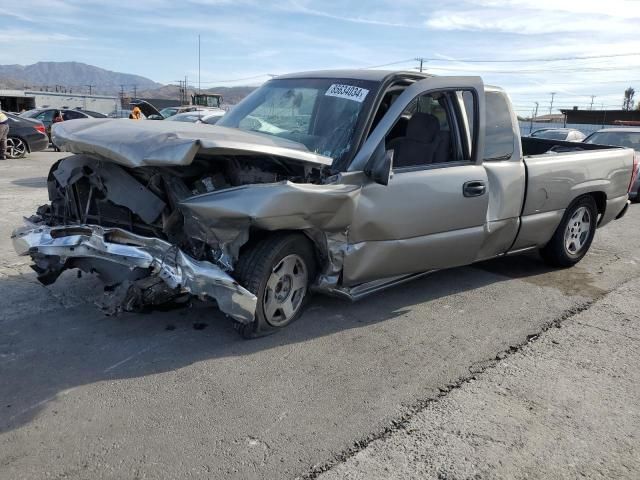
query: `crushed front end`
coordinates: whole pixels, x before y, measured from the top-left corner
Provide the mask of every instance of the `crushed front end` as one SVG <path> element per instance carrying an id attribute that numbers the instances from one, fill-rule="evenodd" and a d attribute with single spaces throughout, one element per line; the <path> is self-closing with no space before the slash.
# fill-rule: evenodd
<path id="1" fill-rule="evenodd" d="M 340 269 L 329 240 L 345 232 L 351 220 L 360 185 L 329 181 L 330 158 L 310 152 L 295 142 L 221 127 L 180 126 L 176 128 L 161 122 L 147 122 L 143 125 L 97 120 L 62 123 L 53 128 L 56 145 L 74 154 L 52 165 L 47 181 L 49 203 L 41 206 L 12 236 L 17 254 L 31 256 L 39 280 L 45 284 L 53 283 L 64 270 L 77 269 L 97 275 L 108 285 L 124 294 L 121 310 L 136 310 L 192 295 L 216 301 L 222 311 L 240 323 L 254 322 L 257 300 L 255 294 L 242 286 L 234 276 L 234 268 L 245 247 L 274 231 L 302 231 L 314 244 L 318 252 L 321 277 L 337 281 Z"/>
<path id="2" fill-rule="evenodd" d="M 44 284 L 53 284 L 63 271 L 76 268 L 99 276 L 103 282 L 121 292 L 120 304 L 114 310 L 139 310 L 168 303 L 188 295 L 216 301 L 221 311 L 242 323 L 252 323 L 256 305 L 256 297 L 240 285 L 230 274 L 232 260 L 223 252 L 227 250 L 212 236 L 205 241 L 186 233 L 201 228 L 187 225 L 198 221 L 190 216 L 187 220 L 179 206 L 181 200 L 201 193 L 233 187 L 227 179 L 227 171 L 233 170 L 232 181 L 240 182 L 250 169 L 237 158 L 220 160 L 214 168 L 199 160 L 188 167 L 151 167 L 129 168 L 91 156 L 75 154 L 53 165 L 48 178 L 49 203 L 38 208 L 36 214 L 25 220 L 25 225 L 15 230 L 11 236 L 17 254 L 31 256 L 39 280 Z M 256 170 L 251 181 L 276 179 L 276 174 L 267 175 Z"/>
<path id="3" fill-rule="evenodd" d="M 241 286 L 218 266 L 208 261 L 195 259 L 176 246 L 157 238 L 139 236 L 118 228 L 108 228 L 88 224 L 53 227 L 42 225 L 28 224 L 15 230 L 12 237 L 15 250 L 20 255 L 30 255 L 34 263 L 33 267 L 44 284 L 52 283 L 64 270 L 75 268 L 99 275 L 106 283 L 113 284 L 129 283 L 130 287 L 125 298 L 126 308 L 131 310 L 146 305 L 161 304 L 186 293 L 205 299 L 215 299 L 221 311 L 242 323 L 251 323 L 256 307 L 256 296 Z"/>

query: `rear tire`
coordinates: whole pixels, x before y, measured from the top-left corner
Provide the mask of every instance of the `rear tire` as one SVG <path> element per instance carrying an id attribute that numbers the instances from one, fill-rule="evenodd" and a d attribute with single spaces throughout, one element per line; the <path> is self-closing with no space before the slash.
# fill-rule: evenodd
<path id="1" fill-rule="evenodd" d="M 256 243 L 241 254 L 235 269 L 236 277 L 240 284 L 256 295 L 258 299 L 254 321 L 249 324 L 236 323 L 236 327 L 244 338 L 253 338 L 272 333 L 290 324 L 299 317 L 309 296 L 309 287 L 315 277 L 316 269 L 314 251 L 308 239 L 303 234 L 289 233 L 276 233 Z"/>
<path id="2" fill-rule="evenodd" d="M 541 255 L 547 264 L 556 267 L 571 267 L 580 261 L 587 253 L 594 238 L 598 217 L 597 204 L 592 196 L 584 196 L 575 200 L 567 209 L 561 221 L 549 243 L 540 251 Z"/>

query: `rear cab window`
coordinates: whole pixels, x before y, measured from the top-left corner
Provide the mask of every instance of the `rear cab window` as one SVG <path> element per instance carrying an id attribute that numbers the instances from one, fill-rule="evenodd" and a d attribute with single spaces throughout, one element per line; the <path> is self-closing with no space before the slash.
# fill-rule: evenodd
<path id="1" fill-rule="evenodd" d="M 487 91 L 485 95 L 485 130 L 484 161 L 494 161 L 509 160 L 512 156 L 515 150 L 515 146 L 516 138 L 513 131 L 512 119 L 507 101 L 503 93 L 495 91 Z"/>

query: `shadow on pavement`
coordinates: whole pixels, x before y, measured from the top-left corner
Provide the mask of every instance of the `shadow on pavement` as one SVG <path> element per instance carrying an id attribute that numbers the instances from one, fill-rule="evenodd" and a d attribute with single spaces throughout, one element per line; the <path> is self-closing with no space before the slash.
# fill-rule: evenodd
<path id="1" fill-rule="evenodd" d="M 87 283 L 87 292 L 79 291 L 80 301 L 70 306 L 65 304 L 64 294 L 82 287 L 75 275 L 67 275 L 52 287 L 46 289 L 35 285 L 34 275 L 0 278 L 0 291 L 25 284 L 23 303 L 11 301 L 12 308 L 5 302 L 4 313 L 9 313 L 0 323 L 3 333 L 0 342 L 0 431 L 9 431 L 29 423 L 47 403 L 68 389 L 101 381 L 141 377 L 178 369 L 205 360 L 229 358 L 242 362 L 245 356 L 283 345 L 300 343 L 346 330 L 369 326 L 405 315 L 414 305 L 427 304 L 431 301 L 525 275 L 532 278 L 550 270 L 536 258 L 523 257 L 484 262 L 476 267 L 464 267 L 438 272 L 426 277 L 374 295 L 356 303 L 315 295 L 300 320 L 272 336 L 248 341 L 241 339 L 232 326 L 232 322 L 210 305 L 199 304 L 187 309 L 145 314 L 125 314 L 113 317 L 106 316 L 94 306 L 88 287 L 96 289 L 97 284 Z M 30 305 L 29 298 L 43 297 L 38 305 Z"/>
<path id="2" fill-rule="evenodd" d="M 12 181 L 11 183 L 18 186 L 28 187 L 35 188 L 46 188 L 47 184 L 47 177 L 33 177 L 17 179 Z"/>

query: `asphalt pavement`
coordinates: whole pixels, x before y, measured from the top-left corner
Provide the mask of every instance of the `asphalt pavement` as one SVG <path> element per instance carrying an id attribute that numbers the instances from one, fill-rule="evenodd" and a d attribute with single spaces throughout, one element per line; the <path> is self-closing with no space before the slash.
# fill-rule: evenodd
<path id="1" fill-rule="evenodd" d="M 626 217 L 597 232 L 590 254 L 576 267 L 565 270 L 550 270 L 534 255 L 501 259 L 437 273 L 352 304 L 336 299 L 316 296 L 301 319 L 276 335 L 250 341 L 241 340 L 226 317 L 203 303 L 184 310 L 108 316 L 98 307 L 105 294 L 99 281 L 67 271 L 53 286 L 42 287 L 28 266 L 28 258 L 15 256 L 9 238 L 12 228 L 47 200 L 46 179 L 49 167 L 61 154 L 42 152 L 25 159 L 0 162 L 0 361 L 0 478 L 312 478 L 363 451 L 377 439 L 384 439 L 435 401 L 440 401 L 472 376 L 549 327 L 590 309 L 608 294 L 640 275 L 639 255 L 640 207 L 633 205 Z"/>

